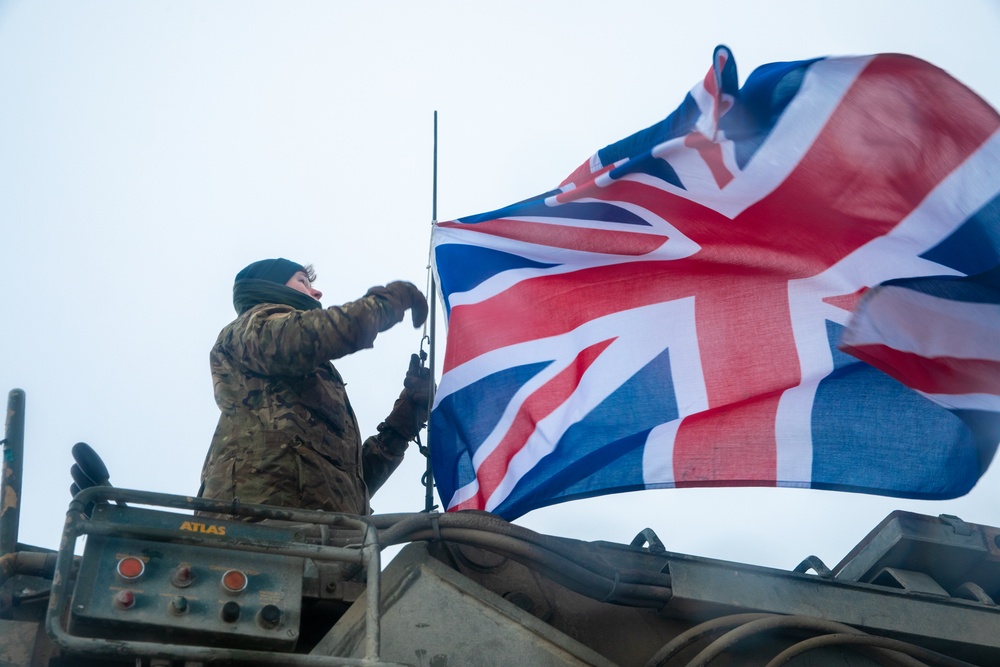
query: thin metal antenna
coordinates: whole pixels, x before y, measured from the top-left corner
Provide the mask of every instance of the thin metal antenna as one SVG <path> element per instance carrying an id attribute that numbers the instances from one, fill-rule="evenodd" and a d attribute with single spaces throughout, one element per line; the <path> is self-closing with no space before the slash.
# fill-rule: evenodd
<path id="1" fill-rule="evenodd" d="M 430 400 L 428 406 L 426 442 L 423 452 L 426 457 L 426 470 L 423 481 L 425 488 L 425 512 L 432 512 L 437 507 L 434 503 L 434 480 L 431 461 L 430 412 L 434 397 L 435 358 L 436 326 L 436 283 L 431 261 L 428 261 L 429 283 L 430 281 L 429 294 L 429 355 L 428 364 L 432 381 Z M 437 220 L 438 147 L 438 114 L 436 109 L 433 116 L 433 170 L 432 193 L 432 233 Z"/>

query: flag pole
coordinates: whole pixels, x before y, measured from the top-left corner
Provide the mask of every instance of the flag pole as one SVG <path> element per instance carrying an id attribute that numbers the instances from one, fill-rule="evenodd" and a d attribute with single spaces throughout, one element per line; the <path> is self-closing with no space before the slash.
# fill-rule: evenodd
<path id="1" fill-rule="evenodd" d="M 426 458 L 426 470 L 422 480 L 425 487 L 425 504 L 424 511 L 429 513 L 436 509 L 434 502 L 434 481 L 431 458 L 430 413 L 434 396 L 435 351 L 436 333 L 436 282 L 429 253 L 427 268 L 429 275 L 429 306 L 428 327 L 429 355 L 428 364 L 432 381 L 431 388 L 431 398 L 428 404 L 426 443 L 421 451 Z M 438 140 L 438 114 L 436 109 L 433 114 L 433 150 L 432 205 L 432 235 L 434 226 L 437 222 Z"/>

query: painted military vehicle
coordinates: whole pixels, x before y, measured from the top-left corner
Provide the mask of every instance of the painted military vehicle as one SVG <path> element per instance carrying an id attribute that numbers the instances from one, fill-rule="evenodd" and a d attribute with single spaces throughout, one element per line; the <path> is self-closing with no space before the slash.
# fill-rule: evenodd
<path id="1" fill-rule="evenodd" d="M 1000 529 L 966 523 L 956 517 L 893 512 L 832 570 L 813 556 L 787 571 L 672 553 L 651 530 L 644 530 L 628 545 L 544 536 L 485 513 L 356 516 L 239 504 L 111 487 L 105 466 L 87 445 L 75 445 L 74 489 L 59 550 L 53 551 L 17 543 L 24 429 L 24 393 L 14 389 L 8 399 L 0 522 L 0 667 L 275 665 L 304 666 L 366 665 L 457 666 L 738 666 L 1000 665 Z M 407 544 L 383 570 L 382 549 Z M 213 515 L 232 515 L 239 520 L 218 520 Z"/>

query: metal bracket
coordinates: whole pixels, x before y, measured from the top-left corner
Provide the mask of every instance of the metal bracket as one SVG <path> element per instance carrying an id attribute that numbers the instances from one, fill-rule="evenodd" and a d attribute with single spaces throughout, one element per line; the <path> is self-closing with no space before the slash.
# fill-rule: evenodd
<path id="1" fill-rule="evenodd" d="M 939 517 L 944 523 L 951 526 L 957 535 L 968 536 L 972 534 L 972 530 L 969 525 L 960 518 L 958 516 L 946 514 L 940 514 Z"/>
<path id="2" fill-rule="evenodd" d="M 653 530 L 647 527 L 637 534 L 635 538 L 630 542 L 630 546 L 645 547 L 650 553 L 665 553 L 666 549 L 664 545 Z"/>

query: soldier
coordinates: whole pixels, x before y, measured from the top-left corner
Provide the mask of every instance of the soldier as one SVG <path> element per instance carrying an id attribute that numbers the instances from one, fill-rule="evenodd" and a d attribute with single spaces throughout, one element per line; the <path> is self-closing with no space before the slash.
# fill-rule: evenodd
<path id="1" fill-rule="evenodd" d="M 316 277 L 312 269 L 279 257 L 252 263 L 237 274 L 232 297 L 238 317 L 222 330 L 210 354 L 215 398 L 222 413 L 203 468 L 200 496 L 229 501 L 361 514 L 370 514 L 369 498 L 399 465 L 410 440 L 414 439 L 425 422 L 431 386 L 430 374 L 413 354 L 400 396 L 377 433 L 361 444 L 357 420 L 348 400 L 343 379 L 330 361 L 372 346 L 376 335 L 400 322 L 409 309 L 414 327 L 422 325 L 427 315 L 426 299 L 412 283 L 398 281 L 370 289 L 365 296 L 344 306 L 321 307 L 322 293 L 311 286 Z"/>

